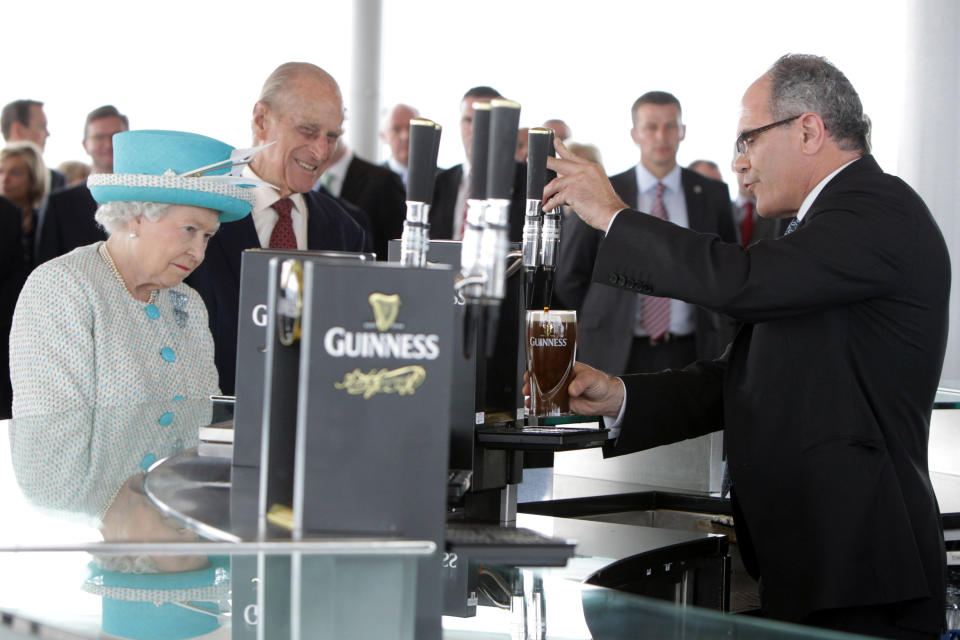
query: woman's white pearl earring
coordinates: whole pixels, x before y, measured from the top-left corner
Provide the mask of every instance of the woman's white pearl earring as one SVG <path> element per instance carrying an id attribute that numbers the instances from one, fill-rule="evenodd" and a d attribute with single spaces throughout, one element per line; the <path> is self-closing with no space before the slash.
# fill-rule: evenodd
<path id="1" fill-rule="evenodd" d="M 128 237 L 131 239 L 133 239 L 137 237 L 137 234 L 133 232 L 131 232 Z"/>

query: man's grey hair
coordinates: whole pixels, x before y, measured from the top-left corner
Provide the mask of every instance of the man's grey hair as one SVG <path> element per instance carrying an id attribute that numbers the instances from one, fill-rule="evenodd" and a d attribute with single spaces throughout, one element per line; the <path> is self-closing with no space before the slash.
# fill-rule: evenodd
<path id="1" fill-rule="evenodd" d="M 770 110 L 775 121 L 808 112 L 818 113 L 823 121 L 826 129 L 841 149 L 869 153 L 867 140 L 868 124 L 864 117 L 862 104 L 856 91 L 843 73 L 823 57 L 800 54 L 787 54 L 777 60 L 767 73 L 771 81 L 770 98 Z"/>
<path id="2" fill-rule="evenodd" d="M 271 110 L 282 109 L 279 105 L 281 99 L 296 79 L 302 76 L 310 76 L 319 82 L 326 84 L 330 91 L 336 94 L 342 105 L 342 98 L 339 86 L 334 77 L 318 66 L 308 62 L 287 62 L 276 68 L 268 77 L 263 84 L 258 101 L 263 103 Z M 253 126 L 253 142 L 257 144 L 256 130 Z"/>
<path id="3" fill-rule="evenodd" d="M 165 203 L 134 201 L 116 201 L 101 204 L 95 214 L 95 219 L 104 229 L 109 236 L 116 232 L 121 232 L 130 221 L 142 216 L 153 222 L 159 221 L 168 211 L 172 205 Z"/>

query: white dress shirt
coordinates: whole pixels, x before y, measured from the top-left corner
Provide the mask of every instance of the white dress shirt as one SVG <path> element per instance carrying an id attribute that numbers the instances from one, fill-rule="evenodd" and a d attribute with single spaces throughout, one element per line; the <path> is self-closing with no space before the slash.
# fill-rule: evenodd
<path id="1" fill-rule="evenodd" d="M 818 183 L 807 195 L 803 201 L 796 215 L 798 222 L 802 222 L 804 217 L 811 207 L 815 199 L 822 191 L 825 187 L 838 173 L 858 159 L 859 157 L 843 165 L 835 170 Z"/>
<path id="2" fill-rule="evenodd" d="M 251 213 L 261 247 L 265 248 L 269 247 L 270 238 L 279 215 L 272 207 L 274 203 L 281 199 L 279 191 L 272 188 L 260 185 L 254 188 L 255 201 Z M 297 250 L 307 250 L 307 210 L 305 198 L 302 194 L 297 193 L 290 196 L 293 205 L 291 216 L 294 232 L 297 242 Z M 244 176 L 262 179 L 247 165 L 242 172 Z"/>
<path id="3" fill-rule="evenodd" d="M 392 171 L 400 176 L 405 188 L 407 185 L 408 167 L 400 164 L 396 159 L 391 156 L 387 161 L 387 165 Z"/>

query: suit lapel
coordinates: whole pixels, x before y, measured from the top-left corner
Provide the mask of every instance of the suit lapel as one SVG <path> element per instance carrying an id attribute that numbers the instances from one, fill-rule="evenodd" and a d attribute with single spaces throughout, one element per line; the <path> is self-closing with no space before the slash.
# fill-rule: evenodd
<path id="1" fill-rule="evenodd" d="M 211 244 L 217 244 L 223 253 L 224 260 L 238 283 L 240 279 L 242 251 L 251 248 L 260 248 L 260 243 L 252 215 L 247 215 L 242 219 L 222 225 L 211 241 Z"/>
<path id="2" fill-rule="evenodd" d="M 355 202 L 358 194 L 355 192 L 358 186 L 363 183 L 363 177 L 366 169 L 356 156 L 354 156 L 348 166 L 344 179 L 340 194 L 342 198 L 351 202 Z"/>
<path id="3" fill-rule="evenodd" d="M 447 183 L 440 191 L 435 189 L 435 193 L 439 192 L 443 194 L 448 202 L 434 202 L 429 214 L 429 221 L 431 225 L 430 237 L 440 239 L 447 239 L 452 237 L 453 231 L 453 215 L 458 215 L 455 210 L 459 186 L 463 178 L 463 165 L 458 165 L 447 172 L 442 176 Z M 446 211 L 448 215 L 442 215 Z"/>
<path id="4" fill-rule="evenodd" d="M 707 215 L 702 186 L 700 184 L 696 184 L 689 171 L 685 169 L 681 169 L 681 182 L 683 189 L 688 218 L 689 228 L 696 231 L 711 231 L 712 228 L 707 219 Z"/>
<path id="5" fill-rule="evenodd" d="M 635 168 L 631 168 L 610 178 L 611 182 L 618 196 L 632 209 L 637 209 L 639 205 L 638 196 L 638 191 Z"/>

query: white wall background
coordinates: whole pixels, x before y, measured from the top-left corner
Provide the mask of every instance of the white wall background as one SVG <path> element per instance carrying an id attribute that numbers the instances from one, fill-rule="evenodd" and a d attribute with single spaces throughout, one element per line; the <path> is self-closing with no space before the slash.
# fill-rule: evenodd
<path id="1" fill-rule="evenodd" d="M 952 241 L 952 219 L 958 208 L 936 173 L 924 188 L 916 159 L 957 140 L 956 78 L 933 111 L 917 98 L 909 112 L 904 106 L 918 84 L 935 97 L 946 72 L 956 74 L 956 61 L 929 74 L 915 57 L 918 50 L 933 55 L 923 38 L 937 34 L 935 49 L 955 53 L 960 13 L 956 0 L 807 0 L 801 4 L 779 0 L 675 0 L 668 2 L 605 0 L 383 0 L 381 106 L 408 101 L 445 127 L 439 163 L 447 167 L 463 160 L 458 128 L 459 98 L 468 87 L 488 83 L 522 104 L 521 125 L 530 126 L 558 116 L 571 124 L 575 139 L 600 147 L 608 173 L 619 172 L 637 161 L 638 154 L 629 137 L 629 107 L 638 95 L 653 88 L 673 91 L 682 102 L 688 134 L 678 153 L 682 165 L 703 156 L 719 163 L 729 184 L 735 180 L 728 168 L 743 89 L 784 52 L 824 54 L 849 76 L 873 121 L 874 155 L 888 172 L 899 173 L 899 160 L 913 158 L 904 176 L 922 191 Z M 264 77 L 281 62 L 306 59 L 327 69 L 340 81 L 344 96 L 351 96 L 353 2 L 289 0 L 215 2 L 172 0 L 152 4 L 114 0 L 79 2 L 6 2 L 1 10 L 4 56 L 0 65 L 0 105 L 21 97 L 44 100 L 52 134 L 45 153 L 49 163 L 86 158 L 80 143 L 85 113 L 97 106 L 111 102 L 131 117 L 132 127 L 182 129 L 210 135 L 238 146 L 249 143 L 249 117 Z M 960 361 L 948 355 L 945 377 L 960 379 Z M 953 164 L 943 180 L 956 180 L 957 167 Z M 358 139 L 347 121 L 347 139 Z M 916 144 L 917 131 L 924 132 L 923 145 Z"/>
<path id="2" fill-rule="evenodd" d="M 600 146 L 608 172 L 623 170 L 638 157 L 629 137 L 629 106 L 645 90 L 662 89 L 674 92 L 682 102 L 689 134 L 679 150 L 682 164 L 703 156 L 726 166 L 730 159 L 740 97 L 745 87 L 784 52 L 809 52 L 827 56 L 850 76 L 875 124 L 874 149 L 883 167 L 895 171 L 903 97 L 905 0 L 808 0 L 801 7 L 792 2 L 681 0 L 654 3 L 611 0 L 486 0 L 480 3 L 451 0 L 383 0 L 382 105 L 405 100 L 445 127 L 440 162 L 445 167 L 462 161 L 458 129 L 458 99 L 471 85 L 490 84 L 523 105 L 521 125 L 538 125 L 550 117 L 562 117 L 572 126 L 575 139 Z M 307 3 L 300 0 L 213 2 L 170 0 L 152 5 L 119 0 L 92 0 L 88 2 L 6 3 L 2 12 L 4 28 L 0 103 L 27 97 L 45 101 L 51 132 L 46 155 L 49 163 L 86 158 L 80 145 L 85 114 L 97 105 L 113 103 L 130 116 L 133 128 L 184 128 L 242 145 L 249 140 L 249 114 L 265 76 L 280 62 L 305 59 L 326 68 L 340 81 L 345 97 L 350 95 L 352 4 L 348 2 Z"/>

